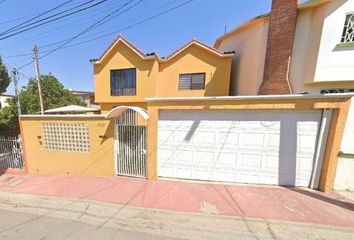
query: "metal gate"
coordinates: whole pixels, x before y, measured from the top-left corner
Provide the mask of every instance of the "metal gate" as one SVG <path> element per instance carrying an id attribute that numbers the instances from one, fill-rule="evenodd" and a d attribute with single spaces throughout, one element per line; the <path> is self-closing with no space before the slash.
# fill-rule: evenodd
<path id="1" fill-rule="evenodd" d="M 129 109 L 124 112 L 116 119 L 115 126 L 115 147 L 116 163 L 117 175 L 137 177 L 146 177 L 146 125 L 139 125 L 139 118 L 138 113 L 131 109 Z"/>
<path id="2" fill-rule="evenodd" d="M 23 164 L 22 151 L 20 139 L 16 137 L 1 137 L 0 135 L 0 169 L 7 169 L 11 168 L 14 169 L 21 169 L 23 168 Z"/>

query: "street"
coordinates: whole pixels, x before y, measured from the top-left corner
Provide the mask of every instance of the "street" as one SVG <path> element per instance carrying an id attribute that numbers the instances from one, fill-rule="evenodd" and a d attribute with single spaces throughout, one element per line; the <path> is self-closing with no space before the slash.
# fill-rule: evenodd
<path id="1" fill-rule="evenodd" d="M 176 238 L 153 235 L 146 233 L 128 231 L 109 227 L 99 227 L 86 223 L 71 220 L 25 213 L 9 212 L 11 211 L 1 210 L 0 217 L 4 220 L 0 222 L 0 235 L 1 239 L 20 239 L 24 240 L 29 239 L 38 239 L 42 240 L 49 239 L 57 240 L 62 239 L 108 239 L 141 240 L 145 239 L 164 240 L 172 240 Z"/>
<path id="2" fill-rule="evenodd" d="M 146 208 L 139 208 L 123 205 L 110 204 L 87 200 L 46 197 L 0 192 L 0 218 L 4 221 L 0 221 L 0 238 L 5 239 L 113 239 L 222 239 L 240 239 L 244 240 L 253 239 L 287 240 L 294 239 L 319 239 L 323 240 L 328 239 L 354 239 L 354 230 L 349 228 L 331 227 L 310 224 L 237 217 L 223 217 L 210 214 L 196 214 L 166 211 Z"/>

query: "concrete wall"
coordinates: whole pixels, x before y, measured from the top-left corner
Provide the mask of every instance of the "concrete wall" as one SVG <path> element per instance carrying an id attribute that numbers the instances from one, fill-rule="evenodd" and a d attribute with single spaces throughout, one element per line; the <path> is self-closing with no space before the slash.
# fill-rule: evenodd
<path id="1" fill-rule="evenodd" d="M 231 79 L 230 86 L 230 95 L 236 96 L 237 95 L 257 95 L 260 86 L 262 82 L 264 69 L 267 41 L 269 22 L 269 17 L 262 17 L 262 18 L 254 20 L 248 26 L 233 34 L 227 37 L 222 41 L 220 46 L 216 46 L 222 51 L 236 51 L 232 61 Z"/>
<path id="2" fill-rule="evenodd" d="M 61 117 L 50 117 L 46 116 L 42 117 L 21 117 L 21 134 L 23 138 L 24 146 L 26 168 L 29 174 L 50 175 L 81 175 L 104 176 L 115 176 L 114 162 L 113 127 L 113 121 L 104 118 L 99 116 L 79 117 L 72 117 L 65 115 L 61 115 Z M 89 127 L 90 152 L 71 152 L 51 150 L 47 150 L 43 145 L 43 133 L 42 124 L 46 122 L 49 123 L 87 123 Z M 107 138 L 100 138 L 100 136 L 105 135 Z"/>
<path id="3" fill-rule="evenodd" d="M 321 98 L 323 99 L 309 98 L 305 99 L 301 98 L 268 99 L 264 98 L 253 99 L 239 98 L 241 99 L 229 98 L 223 100 L 217 99 L 206 99 L 199 101 L 192 99 L 185 99 L 182 101 L 178 101 L 172 98 L 170 99 L 152 101 L 148 102 L 148 111 L 149 113 L 147 142 L 148 178 L 152 180 L 157 178 L 157 137 L 159 113 L 160 110 L 201 110 L 205 109 L 212 110 L 274 110 L 299 110 L 322 109 L 332 109 L 333 111 L 329 132 L 327 139 L 320 180 L 320 190 L 325 191 L 332 190 L 334 182 L 337 166 L 338 154 L 350 103 L 350 98 Z"/>

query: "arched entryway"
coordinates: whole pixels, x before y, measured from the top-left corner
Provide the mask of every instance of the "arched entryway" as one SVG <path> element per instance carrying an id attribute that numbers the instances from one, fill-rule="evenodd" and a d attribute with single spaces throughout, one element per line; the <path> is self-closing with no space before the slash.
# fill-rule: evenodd
<path id="1" fill-rule="evenodd" d="M 115 118 L 114 133 L 114 147 L 116 174 L 123 176 L 139 177 L 146 178 L 147 174 L 146 153 L 146 137 L 148 113 L 142 108 L 134 106 L 119 106 L 114 108 L 109 112 L 107 113 L 106 118 Z"/>

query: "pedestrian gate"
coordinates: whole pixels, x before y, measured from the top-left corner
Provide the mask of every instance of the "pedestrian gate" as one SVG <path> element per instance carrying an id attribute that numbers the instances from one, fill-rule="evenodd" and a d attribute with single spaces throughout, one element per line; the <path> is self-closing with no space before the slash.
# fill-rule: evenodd
<path id="1" fill-rule="evenodd" d="M 115 123 L 114 133 L 115 139 L 115 150 L 117 175 L 127 176 L 138 177 L 146 178 L 146 126 L 138 122 L 142 122 L 137 112 L 131 109 L 126 109 L 120 116 L 116 118 Z"/>

